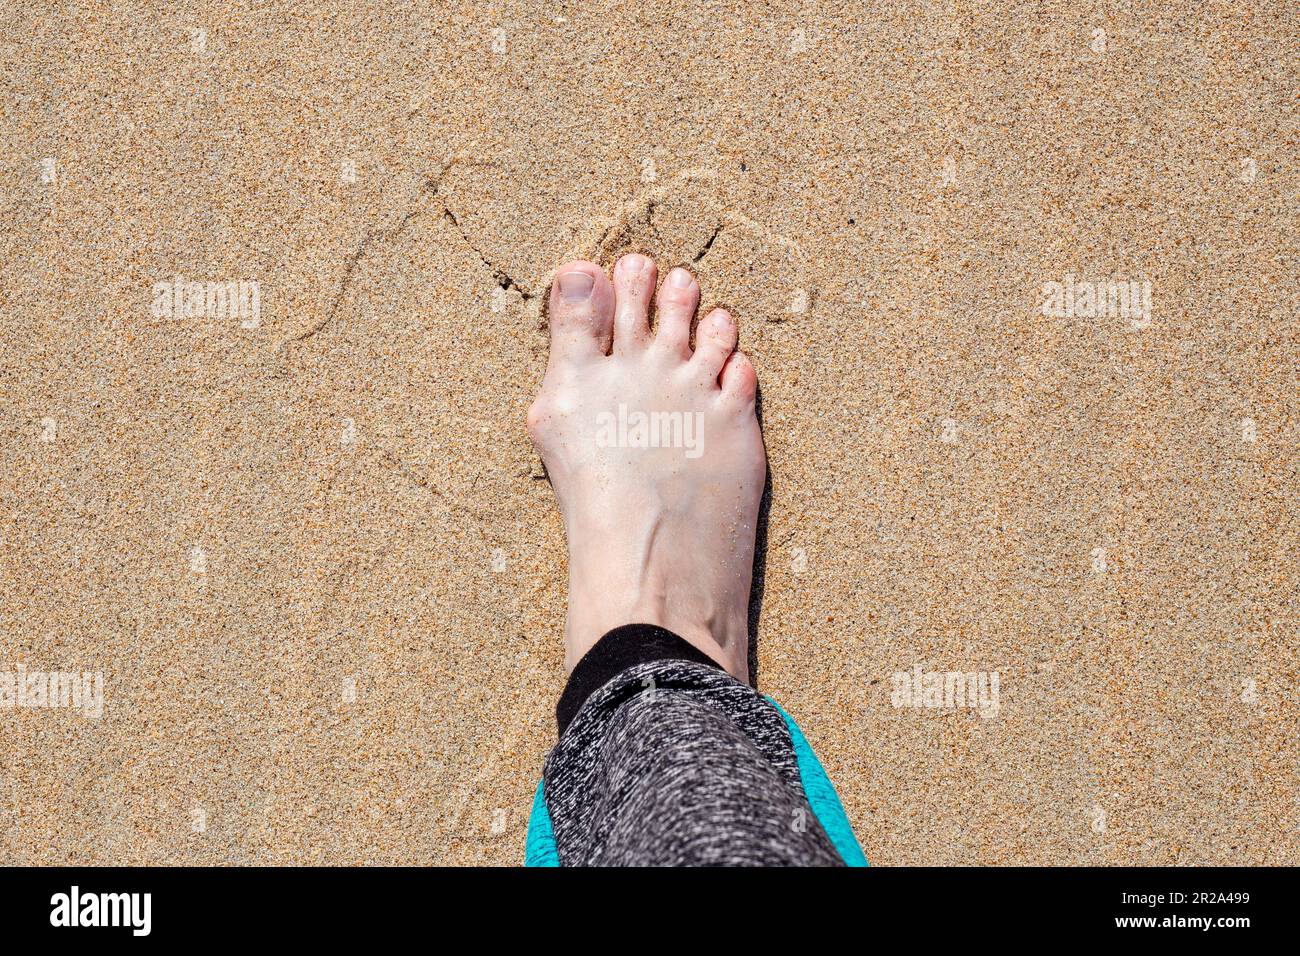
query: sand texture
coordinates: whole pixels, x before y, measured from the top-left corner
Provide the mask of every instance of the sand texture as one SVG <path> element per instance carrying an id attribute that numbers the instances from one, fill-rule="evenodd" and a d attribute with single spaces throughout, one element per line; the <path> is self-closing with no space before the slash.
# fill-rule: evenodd
<path id="1" fill-rule="evenodd" d="M 757 622 L 758 683 L 798 718 L 834 780 L 867 854 L 876 864 L 1300 863 L 1297 791 L 1297 109 L 1299 12 L 1293 2 L 605 3 L 5 2 L 0 56 L 0 670 L 102 674 L 102 716 L 67 707 L 0 708 L 0 863 L 521 863 L 524 827 L 562 684 L 565 542 L 553 495 L 521 424 L 548 354 L 543 298 L 559 263 L 636 249 L 698 272 L 705 306 L 728 304 L 759 373 L 772 479 Z M 998 710 L 895 705 L 899 677 L 916 669 L 999 676 Z M 1052 304 L 1049 282 L 1148 286 L 1150 310 Z M 257 315 L 205 294 L 192 310 L 158 306 L 158 284 L 256 282 Z"/>

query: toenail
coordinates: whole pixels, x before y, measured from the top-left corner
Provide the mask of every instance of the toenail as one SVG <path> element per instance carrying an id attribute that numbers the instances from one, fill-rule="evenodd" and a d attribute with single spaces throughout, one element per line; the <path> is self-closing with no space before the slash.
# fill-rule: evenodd
<path id="1" fill-rule="evenodd" d="M 689 287 L 694 278 L 689 271 L 679 267 L 672 270 L 669 280 L 673 287 L 681 289 Z"/>
<path id="2" fill-rule="evenodd" d="M 580 303 L 590 298 L 594 287 L 594 277 L 585 272 L 574 271 L 560 275 L 557 280 L 561 299 L 568 303 Z"/>
<path id="3" fill-rule="evenodd" d="M 633 274 L 637 274 L 643 271 L 648 265 L 648 258 L 639 254 L 630 254 L 622 258 L 621 263 L 623 269 Z"/>

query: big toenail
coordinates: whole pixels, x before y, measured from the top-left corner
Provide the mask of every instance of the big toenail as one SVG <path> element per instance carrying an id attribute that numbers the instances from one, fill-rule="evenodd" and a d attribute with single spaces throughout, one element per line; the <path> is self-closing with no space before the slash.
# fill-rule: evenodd
<path id="1" fill-rule="evenodd" d="M 590 299 L 594 286 L 594 277 L 588 273 L 575 271 L 560 275 L 557 280 L 561 299 L 567 303 L 580 303 Z"/>
<path id="2" fill-rule="evenodd" d="M 691 273 L 687 270 L 679 267 L 674 269 L 670 276 L 670 283 L 673 287 L 681 289 L 686 288 L 690 285 L 693 279 Z"/>

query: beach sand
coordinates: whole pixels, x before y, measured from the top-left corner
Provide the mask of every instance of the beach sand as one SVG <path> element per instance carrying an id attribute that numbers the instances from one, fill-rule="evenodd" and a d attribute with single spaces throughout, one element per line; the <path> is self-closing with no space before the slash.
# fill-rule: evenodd
<path id="1" fill-rule="evenodd" d="M 697 271 L 705 305 L 728 304 L 759 373 L 771 478 L 756 634 L 757 682 L 799 720 L 832 777 L 873 864 L 1297 864 L 1297 248 L 1296 7 L 1289 3 L 490 3 L 89 3 L 63 8 L 17 0 L 3 14 L 0 282 L 0 670 L 102 673 L 104 710 L 0 708 L 0 863 L 520 864 L 525 826 L 561 687 L 566 565 L 562 521 L 521 422 L 548 354 L 543 299 L 558 264 L 638 250 Z M 898 676 L 916 669 L 998 676 L 998 710 L 897 705 Z M 244 312 L 217 294 L 166 314 L 174 284 L 247 282 Z M 1089 307 L 1083 284 L 1150 290 L 1150 310 Z M 1069 309 L 1043 309 L 1052 282 L 1076 283 Z"/>

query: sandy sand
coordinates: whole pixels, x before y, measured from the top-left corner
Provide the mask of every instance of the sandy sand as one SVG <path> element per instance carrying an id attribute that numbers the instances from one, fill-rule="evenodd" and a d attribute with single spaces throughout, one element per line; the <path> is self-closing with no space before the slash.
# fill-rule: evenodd
<path id="1" fill-rule="evenodd" d="M 0 670 L 101 672 L 104 710 L 0 708 L 0 863 L 516 863 L 562 680 L 563 528 L 521 420 L 546 363 L 543 299 L 554 267 L 580 254 L 608 264 L 629 248 L 694 265 L 708 305 L 729 304 L 759 373 L 773 482 L 758 640 L 759 684 L 798 718 L 826 764 L 873 863 L 1297 863 L 1297 434 L 1296 9 L 1293 3 L 923 3 L 417 4 L 143 3 L 63 7 L 16 0 L 3 13 L 0 281 Z M 999 676 L 997 716 L 960 707 L 895 707 L 896 674 L 918 667 Z M 1043 314 L 1046 283 L 1150 282 L 1150 312 Z M 205 295 L 195 315 L 165 313 L 158 283 L 257 283 L 257 315 Z"/>

